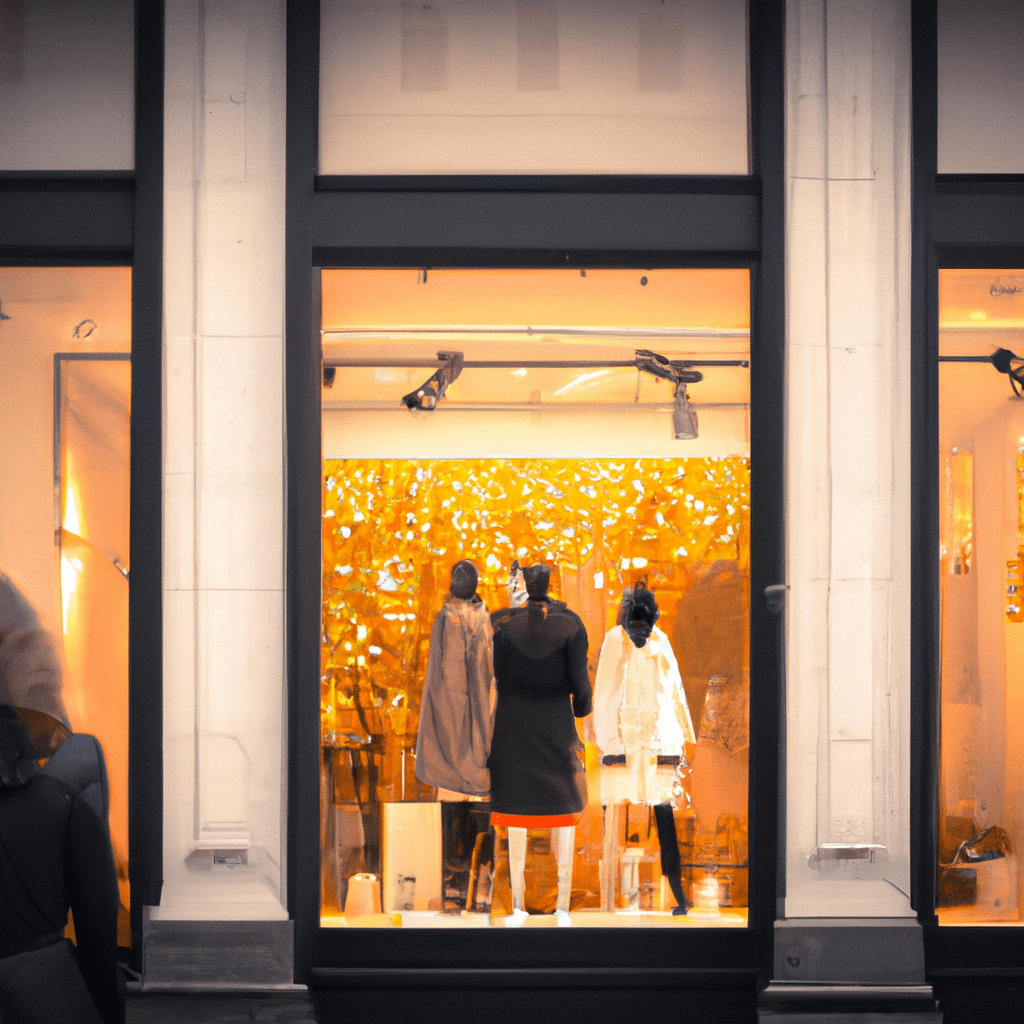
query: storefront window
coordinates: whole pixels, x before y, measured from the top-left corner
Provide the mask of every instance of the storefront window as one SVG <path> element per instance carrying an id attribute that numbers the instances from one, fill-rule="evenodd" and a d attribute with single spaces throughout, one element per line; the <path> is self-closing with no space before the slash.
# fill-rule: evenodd
<path id="1" fill-rule="evenodd" d="M 324 436 L 322 712 L 322 923 L 326 926 L 745 926 L 748 888 L 749 330 L 749 276 L 747 270 L 403 270 L 323 272 Z"/>
<path id="2" fill-rule="evenodd" d="M 966 0 L 938 0 L 938 173 L 998 174 L 1024 172 L 1024 138 L 1019 131 L 1007 131 L 1007 125 L 1016 122 L 1024 97 L 1024 25 L 1018 0 L 986 0 L 985 4 Z"/>
<path id="3" fill-rule="evenodd" d="M 0 0 L 0 171 L 94 171 L 131 170 L 134 166 L 134 2 L 127 0 Z"/>
<path id="4" fill-rule="evenodd" d="M 941 660 L 941 766 L 939 788 L 938 916 L 941 924 L 1019 924 L 1022 895 L 1018 856 L 1024 842 L 1024 784 L 1020 772 L 1024 741 L 1018 726 L 1024 715 L 1024 569 L 1024 404 L 1020 383 L 1022 362 L 1011 353 L 1024 351 L 1024 270 L 941 270 L 940 274 L 940 496 L 942 635 Z"/>
<path id="5" fill-rule="evenodd" d="M 32 609 L 57 656 L 58 667 L 48 678 L 59 698 L 45 710 L 27 696 L 26 720 L 38 744 L 47 739 L 53 754 L 70 731 L 95 735 L 103 747 L 109 778 L 111 835 L 122 898 L 118 942 L 130 947 L 128 875 L 128 672 L 130 339 L 131 275 L 129 268 L 20 268 L 0 268 L 0 363 L 4 368 L 0 407 L 0 481 L 0 571 Z M 0 624 L 0 646 L 12 638 L 8 625 Z"/>
<path id="6" fill-rule="evenodd" d="M 349 0 L 321 0 L 320 173 L 325 174 L 749 174 L 747 5 L 741 0 L 517 0 L 415 2 Z"/>

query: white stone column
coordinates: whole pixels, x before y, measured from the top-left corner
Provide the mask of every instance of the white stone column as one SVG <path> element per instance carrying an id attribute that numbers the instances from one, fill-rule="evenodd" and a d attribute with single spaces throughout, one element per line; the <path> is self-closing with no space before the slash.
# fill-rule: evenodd
<path id="1" fill-rule="evenodd" d="M 787 4 L 787 350 L 787 575 L 791 588 L 787 620 L 786 917 L 910 917 L 909 899 L 910 481 L 910 0 L 790 0 Z"/>
<path id="2" fill-rule="evenodd" d="M 286 737 L 284 651 L 284 452 L 283 351 L 285 162 L 285 0 L 166 0 L 165 242 L 164 831 L 164 884 L 161 906 L 150 913 L 151 922 L 193 920 L 284 920 Z"/>

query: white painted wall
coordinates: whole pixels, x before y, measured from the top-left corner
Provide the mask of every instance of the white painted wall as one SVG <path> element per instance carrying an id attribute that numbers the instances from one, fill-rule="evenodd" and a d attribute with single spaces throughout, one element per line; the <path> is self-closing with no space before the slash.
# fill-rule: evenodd
<path id="1" fill-rule="evenodd" d="M 285 784 L 283 364 L 285 93 L 285 5 L 283 0 L 170 0 L 166 5 L 165 323 L 164 750 L 164 890 L 157 916 L 176 918 L 284 918 Z M 248 848 L 249 869 L 209 869 L 209 849 Z"/>
<path id="2" fill-rule="evenodd" d="M 787 4 L 787 395 L 787 578 L 791 588 L 787 615 L 786 916 L 910 916 L 909 875 L 910 353 L 910 4 L 905 0 L 790 0 Z M 817 848 L 832 843 L 874 844 L 883 848 L 873 860 L 817 861 Z"/>
<path id="3" fill-rule="evenodd" d="M 704 408 L 698 405 L 699 436 L 691 440 L 677 440 L 673 436 L 671 405 L 659 411 L 589 411 L 583 403 L 571 410 L 531 410 L 526 406 L 514 412 L 486 412 L 445 409 L 442 403 L 436 411 L 412 413 L 396 401 L 396 410 L 352 411 L 323 411 L 323 458 L 479 458 L 694 457 L 750 455 L 749 406 L 737 404 Z"/>

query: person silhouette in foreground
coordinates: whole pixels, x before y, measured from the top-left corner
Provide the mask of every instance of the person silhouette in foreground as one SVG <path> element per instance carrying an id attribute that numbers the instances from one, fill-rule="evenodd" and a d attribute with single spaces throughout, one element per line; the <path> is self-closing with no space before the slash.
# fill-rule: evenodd
<path id="1" fill-rule="evenodd" d="M 117 1024 L 122 1019 L 116 961 L 119 894 L 108 828 L 102 814 L 102 785 L 77 785 L 70 766 L 51 765 L 73 753 L 71 743 L 63 758 L 60 751 L 45 768 L 17 712 L 7 704 L 0 704 L 0 1019 L 6 1024 Z M 79 738 L 96 746 L 87 774 L 105 782 L 101 751 L 92 736 Z M 73 915 L 77 947 L 63 937 L 70 907 Z"/>

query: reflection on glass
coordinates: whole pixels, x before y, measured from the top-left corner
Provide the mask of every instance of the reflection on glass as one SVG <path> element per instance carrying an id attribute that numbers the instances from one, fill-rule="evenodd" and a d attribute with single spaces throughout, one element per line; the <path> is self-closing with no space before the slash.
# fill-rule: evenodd
<path id="1" fill-rule="evenodd" d="M 455 0 L 443 4 L 350 0 L 323 0 L 320 7 L 320 172 L 325 174 L 604 173 L 748 174 L 748 31 L 746 5 L 739 0 L 490 0 L 485 4 Z"/>
<path id="2" fill-rule="evenodd" d="M 944 270 L 940 277 L 940 357 L 956 357 L 940 364 L 941 696 L 941 752 L 937 886 L 938 916 L 941 924 L 1011 924 L 1020 922 L 1021 886 L 1018 855 L 1023 839 L 1021 808 L 1024 789 L 1019 770 L 1024 741 L 1017 726 L 1024 711 L 1024 682 L 1020 669 L 1024 655 L 1024 571 L 1024 399 L 1014 396 L 1007 376 L 998 373 L 988 357 L 995 348 L 1024 349 L 1018 340 L 1024 327 L 1024 293 L 1002 285 L 1020 272 L 1001 270 Z"/>
<path id="3" fill-rule="evenodd" d="M 132 127 L 134 88 L 134 6 L 131 0 L 105 0 L 95 3 L 82 3 L 77 0 L 4 0 L 0 5 L 0 148 L 0 169 L 17 171 L 56 170 L 100 171 L 131 170 L 134 166 Z"/>
<path id="4" fill-rule="evenodd" d="M 486 924 L 506 922 L 513 910 L 509 860 L 510 830 L 490 824 L 490 803 L 425 786 L 416 776 L 415 751 L 432 628 L 459 559 L 471 559 L 479 571 L 477 593 L 492 612 L 508 606 L 510 567 L 543 562 L 553 568 L 549 589 L 583 620 L 590 640 L 588 675 L 596 681 L 595 708 L 614 683 L 623 686 L 622 708 L 629 707 L 633 676 L 617 666 L 633 647 L 616 624 L 624 589 L 642 583 L 655 595 L 660 616 L 649 643 L 662 636 L 665 683 L 636 705 L 635 722 L 647 724 L 647 740 L 632 747 L 620 718 L 618 747 L 595 730 L 598 714 L 578 721 L 589 798 L 577 822 L 572 853 L 570 908 L 573 924 L 745 924 L 747 897 L 747 630 L 749 595 L 749 458 L 735 456 L 706 458 L 578 459 L 329 459 L 324 462 L 322 704 L 323 919 L 325 924 Z M 554 912 L 559 888 L 555 828 L 530 828 L 520 855 L 525 863 L 525 910 L 540 916 Z M 671 915 L 679 894 L 691 909 L 686 917 Z M 664 738 L 670 722 L 680 723 L 675 743 Z"/>
<path id="5" fill-rule="evenodd" d="M 59 518 L 56 536 L 60 569 L 59 584 L 66 670 L 65 699 L 76 730 L 97 736 L 102 746 L 111 778 L 110 823 L 123 907 L 119 928 L 119 944 L 130 946 L 127 913 L 128 796 L 126 787 L 128 748 L 128 616 L 130 364 L 127 354 L 60 354 L 55 357 L 55 475 Z"/>

